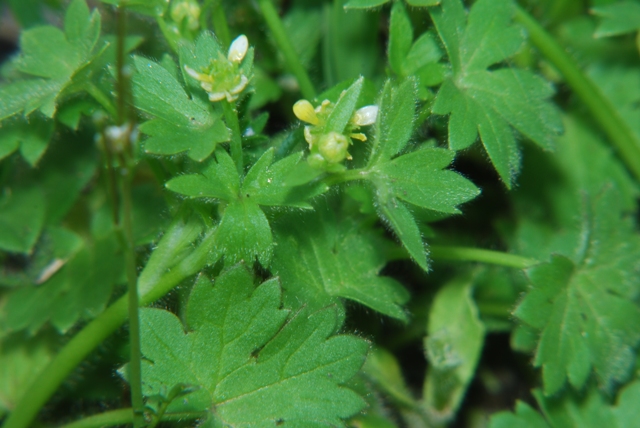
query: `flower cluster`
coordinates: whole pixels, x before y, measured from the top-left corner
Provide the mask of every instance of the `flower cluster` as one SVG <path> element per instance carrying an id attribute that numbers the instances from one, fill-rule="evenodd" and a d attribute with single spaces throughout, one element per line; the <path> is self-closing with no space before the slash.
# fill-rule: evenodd
<path id="1" fill-rule="evenodd" d="M 318 107 L 314 108 L 310 102 L 304 99 L 294 103 L 293 110 L 298 119 L 309 124 L 304 129 L 304 136 L 309 146 L 310 154 L 307 159 L 310 165 L 316 168 L 328 170 L 338 170 L 337 166 L 346 159 L 351 160 L 352 158 L 348 151 L 353 139 L 367 141 L 366 135 L 358 131 L 360 127 L 375 123 L 378 112 L 378 107 L 374 105 L 363 107 L 355 111 L 345 129 L 341 132 L 326 129 L 325 123 L 336 105 L 325 99 Z"/>
<path id="2" fill-rule="evenodd" d="M 209 100 L 213 102 L 219 101 L 225 99 L 230 102 L 237 100 L 242 91 L 246 88 L 249 82 L 249 78 L 244 75 L 240 67 L 249 47 L 248 40 L 245 35 L 241 35 L 233 41 L 229 49 L 227 57 L 221 54 L 211 60 L 208 66 L 199 72 L 186 65 L 184 66 L 185 70 L 189 76 L 200 82 L 200 86 L 208 93 Z"/>

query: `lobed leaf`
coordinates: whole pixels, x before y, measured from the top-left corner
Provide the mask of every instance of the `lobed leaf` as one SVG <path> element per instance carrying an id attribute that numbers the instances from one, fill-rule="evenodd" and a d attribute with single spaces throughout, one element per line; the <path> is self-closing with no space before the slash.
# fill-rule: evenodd
<path id="1" fill-rule="evenodd" d="M 190 330 L 186 334 L 178 318 L 166 311 L 157 309 L 142 309 L 141 314 L 142 352 L 146 358 L 143 364 L 143 388 L 145 395 L 166 394 L 176 383 L 201 387 L 168 406 L 173 411 L 209 411 L 213 424 L 224 424 L 239 427 L 284 423 L 312 426 L 320 423 L 345 426 L 341 420 L 359 411 L 365 403 L 352 391 L 340 385 L 350 379 L 362 365 L 368 344 L 363 340 L 348 336 L 331 336 L 335 331 L 335 312 L 330 308 L 308 316 L 297 316 L 284 325 L 288 312 L 280 309 L 280 292 L 277 280 L 269 280 L 254 290 L 252 277 L 243 266 L 236 266 L 219 276 L 213 285 L 203 277 L 197 283 L 188 302 L 186 318 Z"/>

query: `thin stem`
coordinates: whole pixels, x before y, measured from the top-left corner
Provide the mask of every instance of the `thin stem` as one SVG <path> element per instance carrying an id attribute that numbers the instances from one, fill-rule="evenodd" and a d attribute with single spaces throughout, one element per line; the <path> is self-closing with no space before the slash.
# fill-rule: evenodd
<path id="1" fill-rule="evenodd" d="M 239 175 L 242 176 L 243 170 L 242 138 L 240 131 L 240 127 L 237 112 L 234 105 L 224 100 L 222 102 L 225 121 L 227 125 L 231 130 L 232 134 L 230 144 L 231 157 L 236 165 Z"/>
<path id="2" fill-rule="evenodd" d="M 140 336 L 139 305 L 139 298 L 137 284 L 135 245 L 133 237 L 131 184 L 133 172 L 133 162 L 129 155 L 132 151 L 131 142 L 134 124 L 130 120 L 126 126 L 124 139 L 126 143 L 120 154 L 120 167 L 123 172 L 121 176 L 121 196 L 123 210 L 121 223 L 123 227 L 126 271 L 128 287 L 128 316 L 130 351 L 130 361 L 128 366 L 131 391 L 131 401 L 134 412 L 133 424 L 135 428 L 140 428 L 145 425 L 142 389 Z M 121 0 L 116 10 L 117 41 L 116 52 L 117 78 L 116 84 L 117 92 L 118 124 L 122 126 L 131 118 L 127 103 L 129 84 L 125 71 L 126 62 L 125 53 L 125 44 L 127 29 L 126 0 Z"/>
<path id="3" fill-rule="evenodd" d="M 430 248 L 430 255 L 432 259 L 437 260 L 463 261 L 472 262 L 478 262 L 520 269 L 525 269 L 540 263 L 537 260 L 516 255 L 497 251 L 467 247 L 443 246 L 433 245 L 428 248 Z"/>
<path id="4" fill-rule="evenodd" d="M 69 424 L 64 425 L 59 428 L 96 428 L 119 425 L 131 424 L 134 419 L 133 409 L 129 408 L 125 408 L 90 416 Z M 206 417 L 206 412 L 176 412 L 172 413 L 165 413 L 160 420 L 164 421 L 172 421 L 191 420 Z"/>
<path id="5" fill-rule="evenodd" d="M 227 21 L 224 9 L 222 0 L 216 0 L 212 8 L 212 20 L 214 28 L 215 33 L 218 39 L 224 48 L 224 49 L 228 49 L 231 43 L 231 35 L 229 27 Z"/>
<path id="6" fill-rule="evenodd" d="M 92 82 L 88 82 L 85 88 L 88 94 L 94 98 L 107 112 L 111 117 L 117 117 L 118 113 L 116 108 L 109 97 L 98 87 Z"/>
<path id="7" fill-rule="evenodd" d="M 305 98 L 310 100 L 316 98 L 316 91 L 291 42 L 287 35 L 283 24 L 271 0 L 258 0 L 258 3 L 267 24 L 279 48 L 282 53 L 289 68 L 297 80 L 302 94 Z"/>
<path id="8" fill-rule="evenodd" d="M 353 169 L 329 175 L 323 181 L 329 186 L 331 186 L 347 182 L 361 180 L 365 179 L 369 173 L 368 169 Z"/>
<path id="9" fill-rule="evenodd" d="M 564 77 L 566 82 L 580 98 L 587 107 L 595 120 L 606 134 L 621 156 L 623 161 L 636 178 L 640 180 L 640 139 L 620 115 L 618 111 L 608 98 L 604 95 L 591 79 L 582 72 L 577 64 L 569 55 L 538 22 L 520 7 L 516 7 L 515 19 L 524 26 L 528 33 L 531 41 L 538 49 L 558 70 Z"/>
<path id="10" fill-rule="evenodd" d="M 36 381 L 26 390 L 5 422 L 2 428 L 25 428 L 29 426 L 40 409 L 49 399 L 75 367 L 83 361 L 87 355 L 120 327 L 127 320 L 128 293 L 115 302 L 71 339 L 45 368 L 35 377 Z M 215 241 L 215 234 L 212 230 L 202 241 L 192 254 L 183 259 L 178 265 L 160 277 L 158 281 L 149 288 L 141 286 L 140 305 L 144 306 L 160 298 L 184 280 L 201 270 L 206 264 Z"/>

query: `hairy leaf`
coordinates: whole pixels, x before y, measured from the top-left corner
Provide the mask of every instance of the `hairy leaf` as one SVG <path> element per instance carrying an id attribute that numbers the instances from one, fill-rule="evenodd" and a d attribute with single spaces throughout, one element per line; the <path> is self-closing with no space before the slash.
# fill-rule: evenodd
<path id="1" fill-rule="evenodd" d="M 463 4 L 460 0 L 443 0 L 440 8 L 431 9 L 430 13 L 449 56 L 453 73 L 443 84 L 432 107 L 434 113 L 442 115 L 450 114 L 449 125 L 449 146 L 455 150 L 461 150 L 472 144 L 479 135 L 494 166 L 507 187 L 511 187 L 514 176 L 519 168 L 519 153 L 512 127 L 544 148 L 552 148 L 555 136 L 562 128 L 557 109 L 546 100 L 553 94 L 552 87 L 541 78 L 526 70 L 504 67 L 491 71 L 487 68 L 503 61 L 513 55 L 524 41 L 524 36 L 520 28 L 510 25 L 512 6 L 508 0 L 482 0 L 475 2 L 467 17 Z"/>
<path id="2" fill-rule="evenodd" d="M 532 287 L 513 314 L 520 319 L 541 332 L 536 352 L 535 365 L 543 368 L 544 392 L 548 395 L 558 392 L 567 381 L 576 388 L 583 388 L 593 368 L 602 388 L 608 391 L 627 379 L 635 361 L 635 348 L 640 342 L 640 309 L 634 301 L 640 293 L 640 287 L 638 282 L 640 243 L 631 221 L 620 214 L 618 193 L 610 189 L 598 195 L 586 206 L 582 221 L 582 232 L 576 245 L 577 251 L 573 261 L 562 256 L 554 256 L 550 262 L 531 268 L 528 272 Z"/>
<path id="3" fill-rule="evenodd" d="M 144 143 L 145 151 L 152 154 L 171 155 L 186 151 L 189 157 L 197 161 L 201 161 L 207 158 L 214 150 L 218 143 L 228 141 L 230 137 L 228 130 L 220 118 L 220 114 L 214 111 L 210 103 L 202 103 L 189 97 L 182 86 L 170 72 L 160 65 L 152 61 L 135 56 L 134 61 L 138 72 L 133 78 L 133 88 L 136 108 L 155 116 L 153 120 L 143 123 L 140 128 L 141 132 L 150 136 Z"/>
<path id="4" fill-rule="evenodd" d="M 281 277 L 284 294 L 285 306 L 297 309 L 304 304 L 311 311 L 326 307 L 337 301 L 337 297 L 345 298 L 360 303 L 386 315 L 405 321 L 407 316 L 401 305 L 407 301 L 408 293 L 399 283 L 390 278 L 378 275 L 386 261 L 381 251 L 384 243 L 376 233 L 364 229 L 351 219 L 340 218 L 332 214 L 331 210 L 324 206 L 303 216 L 295 215 L 287 216 L 278 223 L 275 255 L 273 265 L 274 272 Z"/>
<path id="5" fill-rule="evenodd" d="M 53 117 L 59 98 L 64 94 L 64 90 L 72 84 L 75 75 L 102 51 L 96 49 L 100 32 L 100 16 L 97 9 L 91 14 L 84 0 L 73 0 L 67 10 L 65 17 L 64 31 L 52 26 L 40 26 L 24 31 L 21 36 L 20 43 L 22 53 L 14 62 L 16 69 L 32 78 L 6 83 L 0 86 L 0 99 L 4 100 L 0 106 L 0 120 L 21 112 L 26 116 L 38 108 L 45 116 Z"/>
<path id="6" fill-rule="evenodd" d="M 334 310 L 329 308 L 308 316 L 296 316 L 285 325 L 288 312 L 280 309 L 280 290 L 277 280 L 269 280 L 254 290 L 253 279 L 242 265 L 223 273 L 213 284 L 202 276 L 192 291 L 187 308 L 187 333 L 178 318 L 166 311 L 157 309 L 143 309 L 141 314 L 143 365 L 143 388 L 145 395 L 164 395 L 176 384 L 187 384 L 200 388 L 172 403 L 169 410 L 209 411 L 214 424 L 223 424 L 239 427 L 284 423 L 312 426 L 323 423 L 338 426 L 345 426 L 341 420 L 359 411 L 364 405 L 363 400 L 352 391 L 340 385 L 347 381 L 358 371 L 364 360 L 368 345 L 365 341 L 346 335 L 335 336 L 336 318 Z"/>

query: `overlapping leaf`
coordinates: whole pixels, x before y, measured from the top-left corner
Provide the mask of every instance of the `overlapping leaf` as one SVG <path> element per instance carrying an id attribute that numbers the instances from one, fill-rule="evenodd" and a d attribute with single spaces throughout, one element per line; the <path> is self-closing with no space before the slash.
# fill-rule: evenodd
<path id="1" fill-rule="evenodd" d="M 374 8 L 386 4 L 391 0 L 349 0 L 344 7 L 347 9 L 363 9 Z M 440 0 L 405 0 L 408 5 L 418 7 L 434 6 L 440 4 Z"/>
<path id="2" fill-rule="evenodd" d="M 100 15 L 96 9 L 92 14 L 83 0 L 74 0 L 67 10 L 64 23 L 64 31 L 52 26 L 42 26 L 23 31 L 20 41 L 22 52 L 14 64 L 16 70 L 31 78 L 4 83 L 0 88 L 0 97 L 3 101 L 0 105 L 0 120 L 21 112 L 26 116 L 38 109 L 46 116 L 51 117 L 55 114 L 59 98 L 65 94 L 65 90 L 73 83 L 75 75 L 81 70 L 100 52 L 98 40 L 100 33 Z"/>
<path id="3" fill-rule="evenodd" d="M 461 150 L 471 145 L 479 134 L 488 155 L 504 183 L 510 187 L 519 168 L 519 152 L 512 127 L 542 147 L 548 149 L 553 147 L 554 138 L 562 129 L 557 110 L 547 99 L 554 93 L 552 87 L 541 78 L 529 71 L 505 66 L 489 71 L 487 68 L 503 62 L 517 51 L 525 39 L 521 29 L 510 24 L 513 9 L 510 0 L 482 0 L 475 2 L 468 15 L 461 0 L 442 0 L 442 6 L 429 11 L 448 54 L 453 74 L 441 86 L 432 109 L 434 113 L 442 115 L 450 114 L 449 125 L 449 147 L 455 150 Z"/>
<path id="4" fill-rule="evenodd" d="M 351 219 L 341 218 L 333 215 L 330 208 L 324 206 L 317 208 L 316 212 L 282 218 L 276 229 L 277 243 L 273 264 L 273 270 L 282 280 L 285 306 L 296 309 L 304 305 L 311 312 L 338 302 L 341 297 L 360 303 L 386 315 L 406 321 L 407 316 L 401 305 L 408 300 L 408 293 L 400 284 L 391 278 L 378 275 L 386 261 L 382 253 L 383 241 L 375 232 L 364 229 Z"/>
<path id="5" fill-rule="evenodd" d="M 528 273 L 533 286 L 513 314 L 540 333 L 534 364 L 543 369 L 544 391 L 548 395 L 558 392 L 567 381 L 578 390 L 584 386 L 593 369 L 602 388 L 610 391 L 617 385 L 627 380 L 635 361 L 635 349 L 640 342 L 640 308 L 635 302 L 640 292 L 639 272 L 640 240 L 630 219 L 621 214 L 619 194 L 610 187 L 585 203 L 581 233 L 577 236 L 576 249 L 572 260 L 562 256 L 554 256 L 550 262 L 531 268 Z"/>
<path id="6" fill-rule="evenodd" d="M 242 427 L 288 424 L 300 426 L 332 425 L 344 426 L 342 420 L 358 412 L 365 403 L 355 392 L 340 385 L 349 380 L 363 364 L 368 345 L 364 340 L 345 335 L 333 336 L 337 327 L 335 309 L 329 308 L 308 316 L 296 316 L 287 323 L 288 311 L 280 309 L 280 291 L 277 279 L 269 280 L 254 290 L 253 279 L 243 266 L 237 266 L 222 274 L 213 284 L 203 276 L 193 289 L 187 308 L 186 318 L 188 333 L 177 317 L 164 310 L 146 309 L 141 312 L 143 367 L 143 390 L 146 395 L 165 395 L 177 384 L 186 384 L 200 388 L 171 404 L 169 410 L 209 411 L 213 424 Z"/>
<path id="7" fill-rule="evenodd" d="M 201 161 L 210 156 L 218 143 L 230 140 L 230 134 L 220 118 L 220 113 L 214 111 L 212 105 L 197 98 L 190 98 L 176 78 L 167 69 L 151 60 L 135 57 L 134 62 L 138 72 L 133 79 L 133 89 L 136 107 L 141 110 L 154 116 L 155 118 L 142 124 L 139 128 L 141 132 L 150 136 L 144 143 L 145 152 L 154 154 L 171 155 L 187 151 L 188 156 L 197 161 Z"/>
<path id="8" fill-rule="evenodd" d="M 543 412 L 543 416 L 525 403 L 517 402 L 516 413 L 504 412 L 498 413 L 491 418 L 489 428 L 508 428 L 513 427 L 536 428 L 598 428 L 602 427 L 621 428 L 640 428 L 640 421 L 637 416 L 637 404 L 640 399 L 640 382 L 636 381 L 626 386 L 620 393 L 614 406 L 594 388 L 591 388 L 583 394 L 572 393 L 556 398 L 547 398 L 538 390 L 534 391 L 534 395 Z"/>
<path id="9" fill-rule="evenodd" d="M 456 206 L 473 198 L 480 192 L 473 184 L 455 172 L 444 169 L 453 161 L 454 153 L 448 150 L 432 148 L 424 148 L 393 158 L 407 146 L 412 133 L 415 107 L 415 85 L 412 80 L 408 80 L 397 88 L 393 88 L 390 83 L 386 84 L 380 98 L 378 119 L 370 157 L 363 177 L 369 180 L 376 188 L 376 197 L 380 214 L 391 226 L 411 256 L 423 269 L 427 269 L 426 253 L 420 233 L 407 203 L 435 211 L 452 214 L 460 212 Z"/>
<path id="10" fill-rule="evenodd" d="M 273 163 L 274 149 L 268 149 L 247 173 L 242 183 L 232 160 L 225 150 L 219 149 L 216 153 L 216 162 L 212 159 L 204 165 L 200 174 L 193 174 L 176 177 L 165 184 L 168 189 L 187 196 L 197 198 L 214 198 L 227 202 L 217 232 L 218 251 L 225 255 L 225 262 L 233 264 L 241 260 L 252 261 L 257 257 L 261 264 L 268 267 L 272 254 L 273 240 L 269 223 L 260 206 L 280 206 L 302 208 L 309 208 L 308 199 L 326 190 L 326 186 L 319 184 L 308 184 L 303 186 L 293 187 L 285 181 L 292 168 L 300 162 L 302 154 L 298 153 Z"/>

